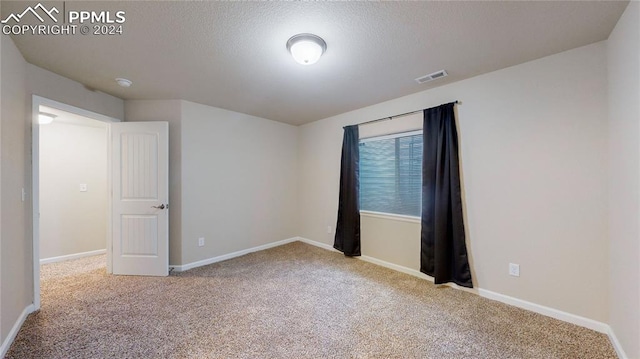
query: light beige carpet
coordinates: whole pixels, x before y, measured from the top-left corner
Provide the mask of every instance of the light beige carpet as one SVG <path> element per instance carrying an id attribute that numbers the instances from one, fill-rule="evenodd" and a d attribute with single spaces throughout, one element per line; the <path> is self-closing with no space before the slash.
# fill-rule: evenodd
<path id="1" fill-rule="evenodd" d="M 301 243 L 290 244 L 163 278 L 112 276 L 106 275 L 103 256 L 43 266 L 42 310 L 29 316 L 8 353 L 7 358 L 615 358 L 615 353 L 605 335 L 461 291 L 445 287 L 437 288 L 430 282 Z"/>

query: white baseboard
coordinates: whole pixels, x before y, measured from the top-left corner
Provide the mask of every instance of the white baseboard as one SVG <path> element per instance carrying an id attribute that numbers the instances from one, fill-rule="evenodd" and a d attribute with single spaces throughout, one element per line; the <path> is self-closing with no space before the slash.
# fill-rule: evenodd
<path id="1" fill-rule="evenodd" d="M 451 284 L 453 288 L 472 292 L 485 298 L 494 300 L 580 326 L 599 332 L 607 334 L 619 358 L 627 359 L 625 352 L 611 327 L 604 323 L 527 301 L 480 288 L 470 289 Z M 298 241 L 327 250 L 340 253 L 330 245 L 301 237 L 291 238 L 211 258 L 183 265 L 170 265 L 175 271 L 179 272 L 241 256 L 246 254 L 271 248 Z M 398 265 L 368 256 L 359 256 L 358 259 L 433 282 L 433 278 L 417 270 Z M 32 304 L 25 308 L 0 347 L 0 358 L 5 356 L 18 332 L 28 315 L 35 310 Z M 106 250 L 93 251 L 64 256 L 49 258 L 40 260 L 41 264 L 50 263 L 106 253 Z"/>
<path id="2" fill-rule="evenodd" d="M 609 325 L 604 323 L 527 301 L 480 288 L 474 289 L 465 288 L 454 284 L 445 284 L 456 289 L 474 293 L 488 299 L 496 300 L 507 304 L 593 330 L 607 334 L 614 348 L 621 359 L 627 359 L 623 349 Z M 223 255 L 183 265 L 177 265 L 171 266 L 175 271 L 179 272 L 241 256 L 249 253 L 267 249 L 298 241 L 334 252 L 341 253 L 328 244 L 301 237 L 292 238 Z M 417 270 L 395 264 L 368 256 L 359 256 L 358 259 L 374 264 L 417 277 L 428 281 L 433 282 L 433 278 Z"/>
<path id="3" fill-rule="evenodd" d="M 628 357 L 625 352 L 621 344 L 615 334 L 613 330 L 609 325 L 607 334 L 617 354 L 620 359 L 628 359 Z"/>
<path id="4" fill-rule="evenodd" d="M 480 296 L 534 312 L 563 321 L 587 328 L 598 332 L 607 334 L 609 330 L 609 326 L 607 324 L 594 320 L 573 314 L 549 307 L 527 301 L 491 291 L 479 288 L 478 291 Z"/>
<path id="5" fill-rule="evenodd" d="M 417 270 L 395 264 L 378 259 L 373 257 L 363 255 L 358 258 L 364 261 L 391 269 L 400 272 L 414 276 L 431 282 L 435 282 L 434 281 L 433 277 L 427 275 Z"/>
<path id="6" fill-rule="evenodd" d="M 301 242 L 308 244 L 325 249 L 331 251 L 341 253 L 332 246 L 332 245 L 315 241 L 305 238 L 301 237 L 297 237 L 296 239 Z"/>
<path id="7" fill-rule="evenodd" d="M 420 278 L 434 283 L 434 278 L 423 273 L 417 270 L 402 266 L 365 255 L 354 257 L 355 258 L 361 260 L 384 267 Z M 300 237 L 297 237 L 299 241 L 334 252 L 342 253 L 328 244 L 315 241 Z M 477 293 L 476 289 L 471 289 L 459 286 L 454 283 L 447 283 L 441 285 L 448 286 L 458 289 Z"/>
<path id="8" fill-rule="evenodd" d="M 549 307 L 530 302 L 498 293 L 483 289 L 478 289 L 479 295 L 486 298 L 499 301 L 504 303 L 547 316 L 596 331 L 607 335 L 619 358 L 624 359 L 628 358 L 622 346 L 611 327 L 608 324 L 573 314 Z"/>
<path id="9" fill-rule="evenodd" d="M 102 249 L 98 250 L 90 251 L 86 252 L 78 253 L 67 255 L 40 259 L 40 265 L 45 264 L 64 261 L 82 258 L 85 257 L 99 255 L 106 253 L 106 249 Z"/>
<path id="10" fill-rule="evenodd" d="M 35 308 L 33 304 L 30 304 L 24 309 L 9 332 L 7 336 L 0 347 L 0 358 L 4 358 L 18 333 L 20 329 L 27 317 L 30 313 L 34 312 Z"/>
<path id="11" fill-rule="evenodd" d="M 601 322 L 537 304 L 523 300 L 480 288 L 472 289 L 461 287 L 454 284 L 447 284 L 447 285 L 460 290 L 468 291 L 489 299 L 495 300 L 517 307 L 557 319 L 603 333 L 608 335 L 612 343 L 620 358 L 626 358 L 623 349 L 609 325 Z M 356 258 L 378 265 L 423 279 L 433 282 L 433 278 L 417 270 L 398 265 L 375 258 L 367 256 L 361 256 Z M 331 245 L 299 237 L 299 241 L 325 249 L 337 252 Z"/>
<path id="12" fill-rule="evenodd" d="M 176 272 L 181 272 L 189 270 L 195 268 L 211 264 L 230 259 L 241 256 L 246 254 L 271 248 L 298 241 L 297 237 L 291 238 L 254 247 L 247 249 L 234 252 L 190 263 L 183 265 L 169 265 Z"/>

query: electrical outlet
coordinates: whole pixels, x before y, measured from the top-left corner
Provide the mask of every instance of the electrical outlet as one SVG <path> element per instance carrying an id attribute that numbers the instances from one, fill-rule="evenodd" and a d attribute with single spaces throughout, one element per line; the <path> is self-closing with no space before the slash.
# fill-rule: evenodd
<path id="1" fill-rule="evenodd" d="M 509 275 L 517 277 L 521 276 L 520 275 L 520 271 L 519 264 L 509 263 Z"/>
<path id="2" fill-rule="evenodd" d="M 83 183 L 79 185 L 79 188 L 80 192 L 87 192 L 88 190 L 88 185 Z"/>
<path id="3" fill-rule="evenodd" d="M 205 243 L 204 242 L 204 237 L 200 237 L 199 239 L 198 237 L 198 246 L 202 247 L 202 245 L 203 247 Z"/>
<path id="4" fill-rule="evenodd" d="M 332 226 L 327 226 L 327 233 L 330 234 L 332 233 Z"/>

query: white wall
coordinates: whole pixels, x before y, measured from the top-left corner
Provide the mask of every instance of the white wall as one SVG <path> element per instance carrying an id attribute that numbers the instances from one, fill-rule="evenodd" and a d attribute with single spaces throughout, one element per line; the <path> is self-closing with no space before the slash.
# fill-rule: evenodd
<path id="1" fill-rule="evenodd" d="M 327 234 L 327 225 L 335 226 L 336 219 L 342 126 L 434 106 L 456 100 L 463 102 L 457 108 L 468 244 L 475 285 L 481 288 L 604 322 L 608 321 L 608 266 L 606 150 L 607 88 L 605 43 L 598 43 L 431 90 L 418 93 L 301 126 L 299 141 L 299 232 L 302 237 L 329 244 L 333 244 L 333 234 Z M 419 224 L 363 217 L 362 242 L 363 255 L 367 255 L 418 270 Z M 517 278 L 508 276 L 508 262 L 521 264 L 521 276 Z M 400 124 L 404 119 L 396 119 L 391 122 Z"/>
<path id="2" fill-rule="evenodd" d="M 2 53 L 5 46 L 4 41 L 0 41 L 0 226 L 2 225 L 2 194 L 3 190 L 2 183 L 2 137 L 2 121 L 5 114 L 3 110 L 1 110 L 5 108 L 1 105 L 5 100 L 2 89 L 5 86 L 2 86 L 4 76 L 4 72 L 2 64 Z M 2 244 L 2 232 L 0 228 L 0 343 L 4 343 L 5 337 L 2 333 L 3 314 L 2 313 Z"/>
<path id="3" fill-rule="evenodd" d="M 9 36 L 1 36 L 1 74 L 2 98 L 0 130 L 1 136 L 1 202 L 0 233 L 2 241 L 0 245 L 0 281 L 2 290 L 0 294 L 0 341 L 3 342 L 25 308 L 33 302 L 33 279 L 31 193 L 31 96 L 34 94 L 112 117 L 123 118 L 124 104 L 122 100 L 103 93 L 88 90 L 81 84 L 32 65 L 26 63 Z M 26 201 L 21 200 L 21 188 L 26 189 Z"/>
<path id="4" fill-rule="evenodd" d="M 40 259 L 44 259 L 98 250 L 106 248 L 108 200 L 107 175 L 107 125 L 87 119 L 85 125 L 62 123 L 63 118 L 58 117 L 53 123 L 40 126 L 40 156 Z M 80 183 L 87 184 L 87 192 L 80 192 Z"/>
<path id="5" fill-rule="evenodd" d="M 296 236 L 297 201 L 297 127 L 256 117 L 190 102 L 182 101 L 182 230 L 182 263 L 186 264 Z M 197 247 L 198 237 L 205 237 L 205 247 Z"/>
<path id="6" fill-rule="evenodd" d="M 631 1 L 607 42 L 608 57 L 609 93 L 609 160 L 610 222 L 609 227 L 611 268 L 610 273 L 610 324 L 629 358 L 640 358 L 640 120 L 640 3 Z"/>
<path id="7" fill-rule="evenodd" d="M 631 3 L 607 43 L 598 43 L 442 87 L 389 101 L 296 128 L 262 119 L 178 100 L 182 130 L 179 179 L 183 207 L 179 265 L 298 235 L 331 245 L 334 235 L 325 233 L 328 225 L 335 226 L 342 126 L 459 100 L 458 113 L 469 247 L 476 286 L 504 294 L 610 323 L 630 357 L 640 356 L 637 340 L 640 326 L 638 218 L 639 141 L 638 74 L 638 3 Z M 0 168 L 0 282 L 0 341 L 4 339 L 21 311 L 32 301 L 29 130 L 31 93 L 117 118 L 124 118 L 124 103 L 115 97 L 87 90 L 83 85 L 26 63 L 9 37 L 2 35 L 0 149 L 2 160 Z M 417 261 L 410 256 L 418 248 L 415 224 L 372 218 L 363 219 L 363 253 L 416 269 Z M 507 262 L 521 263 L 521 278 L 507 277 Z M 195 243 L 199 236 L 207 237 L 207 245 L 200 249 Z M 20 200 L 19 190 L 27 187 L 27 203 Z M 398 238 L 390 238 L 384 233 L 394 233 Z"/>
<path id="8" fill-rule="evenodd" d="M 297 127 L 256 117 L 190 102 L 177 100 L 155 101 L 135 100 L 126 102 L 126 121 L 169 121 L 170 130 L 170 265 L 183 265 L 289 238 L 296 236 L 297 154 Z M 205 246 L 200 248 L 197 244 L 200 237 L 205 237 Z"/>
<path id="9" fill-rule="evenodd" d="M 27 119 L 26 63 L 9 36 L 0 36 L 2 61 L 0 74 L 2 93 L 0 132 L 1 138 L 1 202 L 0 233 L 2 241 L 0 243 L 0 282 L 2 288 L 0 302 L 0 344 L 4 341 L 22 312 L 32 300 L 33 284 L 30 233 L 30 197 L 25 201 L 21 201 L 21 189 L 29 187 L 30 176 L 28 164 L 28 157 L 30 142 L 28 138 L 29 130 Z"/>
<path id="10" fill-rule="evenodd" d="M 124 100 L 98 91 L 91 90 L 82 84 L 52 72 L 27 63 L 27 88 L 29 95 L 29 103 L 31 103 L 31 94 L 36 95 L 100 114 L 122 120 L 124 119 Z"/>

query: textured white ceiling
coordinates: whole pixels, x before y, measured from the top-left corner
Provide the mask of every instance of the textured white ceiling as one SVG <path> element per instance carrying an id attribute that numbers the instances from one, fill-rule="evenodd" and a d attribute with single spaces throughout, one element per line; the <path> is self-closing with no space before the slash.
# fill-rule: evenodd
<path id="1" fill-rule="evenodd" d="M 604 1 L 406 2 L 77 2 L 66 1 L 66 10 L 126 10 L 125 34 L 117 36 L 12 36 L 18 47 L 29 62 L 123 99 L 183 99 L 292 124 L 302 124 L 452 82 L 606 39 L 629 2 Z M 321 36 L 327 42 L 328 50 L 316 65 L 305 66 L 295 63 L 286 50 L 285 43 L 291 35 L 308 32 Z M 415 82 L 414 78 L 442 69 L 449 73 L 449 77 L 420 85 Z M 24 9 L 26 3 L 2 1 L 1 16 Z M 119 88 L 114 80 L 117 76 L 133 80 L 133 86 L 127 89 Z"/>

